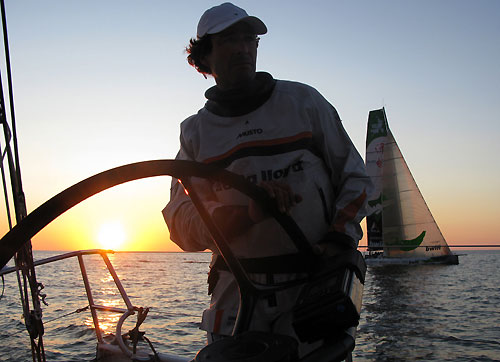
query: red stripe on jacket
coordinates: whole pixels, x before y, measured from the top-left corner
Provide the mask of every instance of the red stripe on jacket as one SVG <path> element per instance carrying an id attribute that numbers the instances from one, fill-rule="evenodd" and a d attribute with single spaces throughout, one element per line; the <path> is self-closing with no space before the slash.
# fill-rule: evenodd
<path id="1" fill-rule="evenodd" d="M 301 139 L 312 138 L 312 132 L 306 131 L 293 136 L 275 139 L 267 140 L 252 141 L 240 144 L 234 147 L 225 153 L 221 155 L 212 157 L 204 160 L 203 163 L 207 164 L 219 161 L 228 157 L 241 149 L 253 147 L 268 146 L 279 145 L 293 142 Z"/>

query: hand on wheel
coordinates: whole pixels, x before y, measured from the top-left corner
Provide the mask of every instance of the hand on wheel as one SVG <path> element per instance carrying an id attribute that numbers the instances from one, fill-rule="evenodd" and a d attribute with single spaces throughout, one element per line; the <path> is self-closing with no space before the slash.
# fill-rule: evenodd
<path id="1" fill-rule="evenodd" d="M 262 181 L 258 186 L 262 187 L 268 194 L 272 198 L 276 201 L 276 204 L 280 212 L 288 214 L 293 207 L 298 203 L 302 201 L 302 197 L 299 195 L 294 193 L 288 184 L 282 182 L 272 181 Z M 259 222 L 268 217 L 267 213 L 252 199 L 249 204 L 248 213 L 253 222 Z"/>

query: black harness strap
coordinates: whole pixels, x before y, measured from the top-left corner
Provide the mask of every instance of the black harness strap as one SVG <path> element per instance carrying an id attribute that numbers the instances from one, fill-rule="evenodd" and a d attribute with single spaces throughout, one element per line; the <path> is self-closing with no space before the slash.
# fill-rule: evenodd
<path id="1" fill-rule="evenodd" d="M 311 273 L 317 263 L 317 258 L 298 253 L 292 254 L 255 258 L 248 258 L 238 259 L 247 273 L 279 274 L 304 273 Z M 221 257 L 217 256 L 216 260 L 212 267 L 212 270 L 229 270 L 229 268 Z"/>
<path id="2" fill-rule="evenodd" d="M 290 254 L 257 258 L 250 258 L 238 259 L 245 272 L 250 274 L 254 273 L 266 275 L 266 283 L 269 285 L 275 285 L 275 274 L 310 274 L 318 264 L 316 257 L 301 253 Z M 230 271 L 230 270 L 223 258 L 217 255 L 215 261 L 210 270 L 208 280 L 208 294 L 211 295 L 219 279 L 219 271 Z M 270 293 L 264 297 L 268 300 L 269 307 L 273 307 L 277 306 L 277 302 L 275 293 Z M 296 283 L 291 283 L 289 287 L 297 285 Z"/>

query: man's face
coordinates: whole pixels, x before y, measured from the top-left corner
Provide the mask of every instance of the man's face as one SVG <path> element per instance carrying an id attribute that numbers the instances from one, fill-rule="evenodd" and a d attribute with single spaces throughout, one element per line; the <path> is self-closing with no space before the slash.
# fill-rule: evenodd
<path id="1" fill-rule="evenodd" d="M 254 78 L 256 69 L 257 39 L 250 26 L 246 23 L 240 22 L 228 28 L 221 32 L 211 36 L 212 46 L 212 51 L 203 58 L 203 62 L 210 68 L 213 75 L 219 88 L 226 90 L 241 87 L 246 85 Z"/>

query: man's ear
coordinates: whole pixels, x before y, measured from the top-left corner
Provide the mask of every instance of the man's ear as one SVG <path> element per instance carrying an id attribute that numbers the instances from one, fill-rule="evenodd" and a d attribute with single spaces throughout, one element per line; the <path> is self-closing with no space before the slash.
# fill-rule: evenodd
<path id="1" fill-rule="evenodd" d="M 200 62 L 205 68 L 210 69 L 211 69 L 210 64 L 210 63 L 207 58 L 208 56 L 209 55 L 204 55 L 204 56 L 200 58 Z"/>

